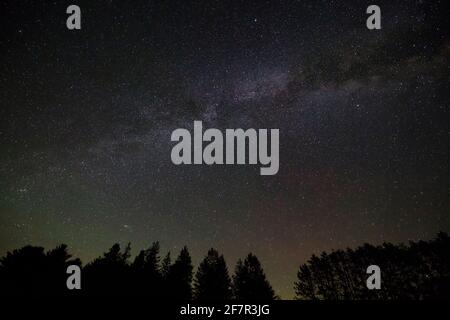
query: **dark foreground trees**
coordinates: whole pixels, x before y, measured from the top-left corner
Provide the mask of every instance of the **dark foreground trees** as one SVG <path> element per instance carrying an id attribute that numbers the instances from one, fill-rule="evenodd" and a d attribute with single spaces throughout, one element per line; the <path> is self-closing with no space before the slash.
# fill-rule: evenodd
<path id="1" fill-rule="evenodd" d="M 330 253 L 323 253 L 319 256 L 314 255 L 304 264 L 300 266 L 297 276 L 298 280 L 294 287 L 297 299 L 340 299 L 344 300 L 371 299 L 450 299 L 450 237 L 444 233 L 439 233 L 436 239 L 429 241 L 410 242 L 409 246 L 386 243 L 379 246 L 366 244 L 354 250 L 337 250 Z M 368 265 L 378 265 L 381 270 L 381 290 L 367 290 L 366 280 L 369 276 L 366 272 Z"/>
<path id="2" fill-rule="evenodd" d="M 244 261 L 240 260 L 238 261 L 233 279 L 233 288 L 234 296 L 239 300 L 251 300 L 266 301 L 275 299 L 274 291 L 266 278 L 265 274 L 257 257 L 250 253 L 245 259 Z"/>
<path id="3" fill-rule="evenodd" d="M 129 276 L 131 283 L 131 288 L 129 288 L 135 295 L 146 295 L 152 298 L 156 298 L 161 295 L 164 285 L 164 280 L 160 268 L 160 249 L 159 242 L 154 242 L 147 250 L 141 250 L 134 260 L 131 264 L 129 270 L 130 275 Z"/>
<path id="4" fill-rule="evenodd" d="M 169 267 L 169 271 L 167 277 L 167 282 L 168 294 L 170 298 L 178 300 L 192 300 L 192 289 L 191 285 L 192 279 L 193 268 L 190 255 L 186 245 L 181 251 L 178 257 L 173 264 Z"/>
<path id="5" fill-rule="evenodd" d="M 200 264 L 195 277 L 194 285 L 195 299 L 202 301 L 214 301 L 227 300 L 232 297 L 231 285 L 231 281 L 223 255 L 219 255 L 218 251 L 212 248 L 208 251 L 207 255 Z"/>
<path id="6" fill-rule="evenodd" d="M 28 246 L 9 252 L 0 259 L 0 295 L 141 295 L 154 299 L 217 301 L 231 299 L 261 301 L 276 299 L 275 293 L 270 284 L 257 257 L 251 253 L 243 260 L 238 260 L 231 278 L 224 258 L 216 249 L 210 249 L 199 265 L 193 279 L 193 267 L 191 257 L 187 247 L 183 248 L 173 261 L 169 252 L 161 259 L 159 242 L 154 242 L 150 247 L 139 252 L 134 259 L 130 259 L 130 244 L 123 248 L 118 244 L 113 245 L 109 250 L 82 268 L 81 290 L 66 290 L 67 266 L 75 264 L 81 266 L 81 260 L 70 257 L 65 244 L 46 252 L 44 248 Z M 442 232 L 432 241 L 411 242 L 408 246 L 387 243 L 377 246 L 366 244 L 355 249 L 337 250 L 318 256 L 314 255 L 299 268 L 295 285 L 296 298 L 301 299 L 450 299 L 450 236 Z M 378 265 L 381 270 L 381 290 L 368 290 L 366 286 L 368 276 L 366 272 L 368 265 Z"/>
<path id="7" fill-rule="evenodd" d="M 219 255 L 216 249 L 210 249 L 199 266 L 193 282 L 193 267 L 191 257 L 187 247 L 183 247 L 173 263 L 169 251 L 161 261 L 159 243 L 155 242 L 147 249 L 141 250 L 131 263 L 130 258 L 131 248 L 129 244 L 122 249 L 119 244 L 115 244 L 106 252 L 82 268 L 81 285 L 81 290 L 67 290 L 66 283 L 68 275 L 66 271 L 68 266 L 75 264 L 81 267 L 81 260 L 72 258 L 67 252 L 67 248 L 64 244 L 46 253 L 42 247 L 27 246 L 9 253 L 4 257 L 0 259 L 0 295 L 65 295 L 63 294 L 98 296 L 137 295 L 146 296 L 153 299 L 190 300 L 215 301 L 226 300 L 234 298 L 243 299 L 248 299 L 251 292 L 267 287 L 271 290 L 256 256 L 250 254 L 245 260 L 246 270 L 239 266 L 239 274 L 236 278 L 234 290 L 223 255 Z M 273 290 L 271 295 L 264 295 L 266 299 L 273 298 Z M 232 297 L 234 291 L 239 292 L 239 296 Z M 248 292 L 246 297 L 243 292 Z"/>
<path id="8" fill-rule="evenodd" d="M 97 258 L 83 268 L 82 287 L 86 294 L 95 295 L 118 295 L 123 294 L 129 290 L 129 286 L 133 284 L 129 276 L 130 270 L 128 260 L 130 256 L 130 245 L 127 245 L 125 249 L 122 251 L 119 244 L 114 244 L 109 251 L 104 253 L 103 256 Z"/>
<path id="9" fill-rule="evenodd" d="M 66 270 L 68 265 L 81 265 L 80 259 L 72 259 L 71 255 L 67 253 L 67 246 L 61 245 L 52 250 L 47 252 L 41 247 L 26 246 L 8 253 L 0 259 L 0 290 L 2 295 L 64 295 L 69 293 L 66 287 L 66 281 L 67 277 Z"/>

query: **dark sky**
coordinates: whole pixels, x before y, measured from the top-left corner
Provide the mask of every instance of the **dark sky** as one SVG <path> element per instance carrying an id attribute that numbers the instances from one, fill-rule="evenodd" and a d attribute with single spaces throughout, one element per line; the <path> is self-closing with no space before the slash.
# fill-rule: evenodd
<path id="1" fill-rule="evenodd" d="M 382 12 L 382 30 L 366 29 L 366 9 L 373 1 L 127 1 L 4 1 L 0 5 L 0 237 L 0 253 L 28 244 L 50 247 L 67 242 L 72 253 L 87 261 L 107 250 L 115 242 L 132 242 L 133 254 L 157 240 L 175 256 L 186 243 L 196 264 L 211 246 L 224 254 L 231 272 L 237 259 L 252 251 L 259 257 L 276 292 L 284 298 L 291 298 L 297 269 L 312 253 L 366 243 L 396 242 L 430 238 L 439 231 L 450 231 L 449 192 L 449 38 L 443 1 L 376 1 Z M 202 120 L 205 128 L 280 128 L 280 170 L 276 176 L 259 176 L 259 166 L 176 166 L 170 161 L 171 132 L 178 128 L 192 128 L 193 120 Z M 81 30 L 69 31 L 66 27 L 66 8 L 70 3 L 81 6 Z"/>

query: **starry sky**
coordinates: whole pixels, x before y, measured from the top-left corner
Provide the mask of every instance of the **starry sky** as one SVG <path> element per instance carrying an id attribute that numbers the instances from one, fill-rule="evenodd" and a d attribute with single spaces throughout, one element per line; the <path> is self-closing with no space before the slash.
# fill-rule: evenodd
<path id="1" fill-rule="evenodd" d="M 297 267 L 316 252 L 368 243 L 397 242 L 431 238 L 439 231 L 450 231 L 449 198 L 449 38 L 443 1 L 377 1 L 382 13 L 382 30 L 366 29 L 366 9 L 373 1 L 223 1 L 6 1 L 0 3 L 0 199 L 0 253 L 28 244 L 50 247 L 66 242 L 71 252 L 86 262 L 107 250 L 115 242 L 132 244 L 133 254 L 159 239 L 163 253 L 169 249 L 176 256 L 183 245 L 189 246 L 195 266 L 212 246 L 224 254 L 231 272 L 237 259 L 251 251 L 259 257 L 274 288 L 282 298 L 292 298 Z M 170 159 L 172 130 L 192 127 L 194 120 L 202 120 L 204 128 L 278 128 L 280 132 L 280 168 L 277 176 L 260 176 L 259 165 L 175 166 Z M 66 7 L 72 3 L 81 6 L 81 30 L 70 31 L 66 27 Z"/>

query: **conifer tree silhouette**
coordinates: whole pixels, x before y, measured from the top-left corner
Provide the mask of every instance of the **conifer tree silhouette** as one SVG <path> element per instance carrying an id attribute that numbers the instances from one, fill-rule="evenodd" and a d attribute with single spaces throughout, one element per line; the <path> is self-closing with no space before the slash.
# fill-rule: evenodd
<path id="1" fill-rule="evenodd" d="M 365 244 L 355 249 L 338 250 L 313 256 L 305 263 L 300 265 L 294 287 L 297 299 L 363 300 L 374 299 L 450 299 L 450 237 L 445 233 L 439 233 L 436 238 L 430 241 L 411 242 L 407 245 L 386 243 L 376 246 Z M 67 275 L 66 270 L 69 265 L 75 264 L 81 266 L 81 260 L 72 258 L 67 250 L 67 246 L 62 245 L 46 252 L 42 247 L 27 246 L 8 252 L 0 260 L 0 295 L 144 295 L 151 298 L 182 300 L 190 300 L 192 296 L 192 264 L 188 249 L 184 246 L 173 265 L 168 252 L 160 265 L 159 242 L 154 242 L 149 248 L 140 252 L 130 265 L 130 247 L 129 243 L 123 251 L 119 244 L 115 244 L 104 254 L 85 266 L 82 271 L 82 290 L 68 290 L 66 286 Z M 215 250 L 210 249 L 198 268 L 195 278 L 194 287 L 195 298 L 202 300 L 225 300 L 230 298 L 230 282 L 224 257 Z M 256 256 L 250 254 L 243 260 L 238 261 L 232 283 L 233 298 L 241 300 L 270 300 L 276 298 Z M 366 272 L 368 265 L 377 264 L 382 271 L 382 290 L 368 290 L 366 284 L 368 276 Z"/>
<path id="2" fill-rule="evenodd" d="M 363 300 L 422 299 L 450 299 L 450 237 L 445 233 L 439 233 L 436 239 L 429 241 L 410 242 L 408 246 L 402 244 L 396 245 L 387 242 L 377 246 L 366 244 L 355 249 L 337 250 L 317 256 L 313 255 L 306 263 L 301 265 L 297 274 L 297 280 L 294 285 L 297 299 Z M 382 290 L 367 290 L 366 281 L 369 276 L 366 272 L 368 266 L 373 264 L 378 265 L 382 273 Z"/>
<path id="3" fill-rule="evenodd" d="M 170 299 L 171 295 L 170 272 L 172 267 L 170 250 L 166 255 L 162 261 L 160 275 L 161 273 L 162 284 L 160 292 L 160 298 L 163 299 Z"/>
<path id="4" fill-rule="evenodd" d="M 159 264 L 160 260 L 159 253 L 160 249 L 159 242 L 155 242 L 146 250 L 141 250 L 139 254 L 136 257 L 134 261 L 130 266 L 131 277 L 133 286 L 131 294 L 136 295 L 145 295 L 154 298 L 158 297 L 162 289 L 163 281 Z"/>
<path id="5" fill-rule="evenodd" d="M 119 244 L 115 243 L 103 256 L 97 258 L 92 262 L 85 266 L 83 270 L 84 287 L 85 292 L 90 295 L 128 295 L 132 286 L 132 281 L 130 281 L 129 262 L 130 252 L 131 248 L 129 243 L 123 252 L 122 251 Z"/>
<path id="6" fill-rule="evenodd" d="M 195 277 L 194 286 L 195 299 L 203 301 L 217 301 L 230 299 L 232 294 L 231 289 L 231 282 L 225 260 L 222 254 L 220 257 L 218 251 L 212 248 L 211 248 L 199 266 Z"/>
<path id="7" fill-rule="evenodd" d="M 170 251 L 169 251 L 164 258 L 162 262 L 161 269 L 161 274 L 164 280 L 167 279 L 168 276 L 170 271 L 171 265 L 171 256 Z"/>
<path id="8" fill-rule="evenodd" d="M 69 294 L 77 294 L 80 292 L 68 290 L 66 284 L 67 276 L 68 276 L 66 272 L 69 265 L 77 265 L 81 267 L 81 259 L 72 259 L 72 255 L 68 254 L 67 245 L 63 244 L 47 252 L 46 257 L 47 272 L 47 276 L 46 287 L 49 293 L 55 292 Z"/>
<path id="9" fill-rule="evenodd" d="M 181 249 L 181 251 L 175 262 L 171 265 L 170 270 L 168 275 L 167 284 L 169 291 L 170 297 L 176 300 L 192 300 L 192 278 L 193 268 L 191 258 L 188 250 L 186 246 Z"/>
<path id="10" fill-rule="evenodd" d="M 0 290 L 2 295 L 62 295 L 73 294 L 66 288 L 66 270 L 69 265 L 81 265 L 80 259 L 72 259 L 72 257 L 67 251 L 67 246 L 63 244 L 45 253 L 44 248 L 40 247 L 28 246 L 7 253 L 6 256 L 0 259 Z"/>
<path id="11" fill-rule="evenodd" d="M 233 278 L 233 293 L 236 300 L 250 300 L 267 301 L 275 299 L 275 293 L 267 279 L 259 261 L 257 257 L 250 252 L 243 262 L 241 259 L 238 260 Z"/>

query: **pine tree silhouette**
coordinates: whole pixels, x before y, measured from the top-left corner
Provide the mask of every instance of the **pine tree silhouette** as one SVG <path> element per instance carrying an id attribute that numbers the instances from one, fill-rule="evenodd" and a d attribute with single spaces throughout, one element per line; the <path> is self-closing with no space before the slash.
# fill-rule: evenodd
<path id="1" fill-rule="evenodd" d="M 56 292 L 67 294 L 77 294 L 80 292 L 67 290 L 66 282 L 67 278 L 66 270 L 69 265 L 77 265 L 81 267 L 81 260 L 77 259 L 72 259 L 72 255 L 69 254 L 67 250 L 67 245 L 63 244 L 55 248 L 55 249 L 48 251 L 46 255 L 47 275 L 46 287 L 49 293 Z"/>
<path id="2" fill-rule="evenodd" d="M 160 293 L 160 297 L 163 299 L 170 299 L 171 295 L 170 272 L 172 267 L 170 250 L 164 258 L 161 265 L 161 272 L 162 284 Z"/>
<path id="3" fill-rule="evenodd" d="M 235 299 L 240 300 L 255 300 L 266 301 L 276 299 L 274 291 L 266 278 L 265 274 L 257 257 L 250 252 L 243 262 L 239 259 L 236 266 L 235 274 L 233 277 L 233 291 Z"/>
<path id="4" fill-rule="evenodd" d="M 141 250 L 130 267 L 133 288 L 131 294 L 136 295 L 144 295 L 155 298 L 159 297 L 163 284 L 163 279 L 160 270 L 160 266 L 159 264 L 160 260 L 159 253 L 160 249 L 159 242 L 155 242 L 146 250 Z"/>
<path id="5" fill-rule="evenodd" d="M 395 245 L 388 243 L 376 246 L 365 244 L 355 249 L 337 250 L 328 253 L 324 252 L 318 256 L 314 255 L 305 263 L 300 265 L 294 287 L 297 299 L 363 300 L 374 299 L 450 299 L 450 237 L 445 233 L 439 233 L 436 238 L 430 241 L 411 242 L 407 245 Z M 119 244 L 115 244 L 105 253 L 88 264 L 82 270 L 82 290 L 68 290 L 66 286 L 67 275 L 66 271 L 68 266 L 74 264 L 81 266 L 81 260 L 72 258 L 67 250 L 67 246 L 61 245 L 47 252 L 41 247 L 26 246 L 8 253 L 0 259 L 0 294 L 5 295 L 142 295 L 152 298 L 183 300 L 192 300 L 192 274 L 193 268 L 188 249 L 184 247 L 172 265 L 169 252 L 160 264 L 160 251 L 159 242 L 154 242 L 148 249 L 140 251 L 132 263 L 129 262 L 130 252 L 129 243 L 123 251 Z M 195 298 L 199 300 L 225 300 L 230 298 L 230 281 L 224 257 L 215 250 L 210 249 L 198 268 L 194 283 Z M 256 256 L 250 253 L 244 260 L 238 260 L 232 282 L 233 298 L 240 300 L 270 300 L 276 297 Z M 367 266 L 377 264 L 382 272 L 382 290 L 368 290 L 366 284 L 368 276 L 366 272 Z"/>
<path id="6" fill-rule="evenodd" d="M 119 244 L 114 244 L 103 256 L 96 259 L 84 267 L 83 272 L 83 278 L 82 282 L 86 293 L 90 295 L 128 295 L 132 287 L 132 283 L 129 270 L 130 244 L 128 244 L 123 252 L 122 252 Z"/>
<path id="7" fill-rule="evenodd" d="M 162 262 L 161 269 L 161 274 L 163 278 L 163 279 L 167 279 L 168 276 L 170 271 L 171 265 L 171 256 L 170 251 L 169 251 L 164 258 Z"/>
<path id="8" fill-rule="evenodd" d="M 80 259 L 72 259 L 72 257 L 67 251 L 67 246 L 63 244 L 46 253 L 42 247 L 26 246 L 12 252 L 7 252 L 6 256 L 0 259 L 0 289 L 2 295 L 61 295 L 74 294 L 66 288 L 66 270 L 69 265 L 81 265 Z"/>
<path id="9" fill-rule="evenodd" d="M 436 239 L 429 241 L 410 242 L 408 246 L 402 244 L 398 245 L 387 243 L 377 246 L 366 244 L 355 249 L 337 250 L 327 253 L 322 253 L 319 257 L 314 255 L 305 263 L 301 265 L 297 274 L 297 280 L 294 285 L 297 299 L 363 300 L 422 299 L 450 299 L 450 237 L 445 233 L 439 233 Z M 378 265 L 382 273 L 382 290 L 368 290 L 366 284 L 367 275 L 366 271 L 367 267 L 373 264 Z"/>
<path id="10" fill-rule="evenodd" d="M 171 265 L 166 284 L 168 286 L 169 292 L 170 297 L 176 300 L 192 300 L 192 278 L 193 268 L 191 258 L 188 250 L 186 246 L 181 249 L 181 251 L 175 262 Z"/>
<path id="11" fill-rule="evenodd" d="M 217 301 L 230 299 L 232 294 L 231 289 L 231 282 L 225 260 L 222 254 L 220 257 L 218 251 L 212 248 L 211 248 L 199 266 L 195 277 L 194 286 L 195 299 L 203 301 Z"/>

